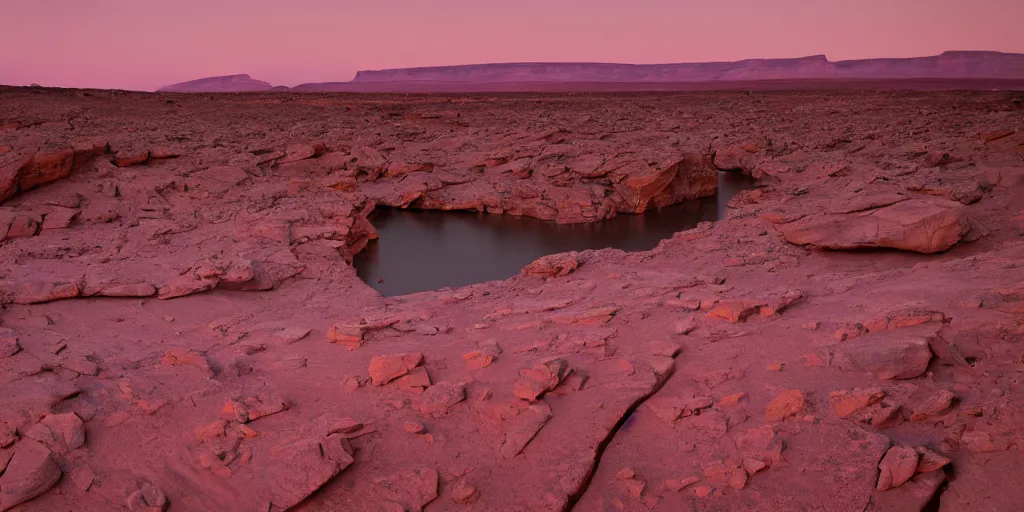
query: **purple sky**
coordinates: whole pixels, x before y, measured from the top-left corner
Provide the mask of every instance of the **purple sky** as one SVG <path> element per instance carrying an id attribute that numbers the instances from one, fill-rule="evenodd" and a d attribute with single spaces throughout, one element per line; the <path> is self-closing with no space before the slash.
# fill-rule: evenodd
<path id="1" fill-rule="evenodd" d="M 995 50 L 1024 53 L 1024 0 L 348 0 L 0 0 L 0 84 L 152 89 L 168 84 L 207 76 L 246 73 L 279 86 L 305 82 L 349 80 L 358 69 L 521 61 L 582 61 L 656 63 L 788 57 L 824 54 L 831 60 L 932 55 L 948 50 Z"/>

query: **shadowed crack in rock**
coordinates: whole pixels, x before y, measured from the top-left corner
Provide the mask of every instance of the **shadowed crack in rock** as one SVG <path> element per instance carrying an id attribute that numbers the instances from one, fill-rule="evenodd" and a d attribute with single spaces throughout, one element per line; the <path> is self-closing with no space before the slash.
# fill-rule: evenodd
<path id="1" fill-rule="evenodd" d="M 586 493 L 599 467 L 604 452 L 614 439 L 620 430 L 640 406 L 658 393 L 675 374 L 674 365 L 672 369 L 657 381 L 652 390 L 631 404 L 608 434 L 600 443 L 597 448 L 594 462 L 589 473 L 577 492 L 570 496 L 562 512 L 573 511 L 578 503 Z M 674 356 L 673 360 L 678 360 L 678 356 Z"/>

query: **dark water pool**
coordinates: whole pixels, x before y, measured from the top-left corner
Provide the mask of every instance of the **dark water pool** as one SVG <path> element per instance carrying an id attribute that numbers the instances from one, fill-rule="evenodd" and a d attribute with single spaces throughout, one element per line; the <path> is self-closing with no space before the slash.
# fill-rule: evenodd
<path id="1" fill-rule="evenodd" d="M 447 212 L 383 209 L 374 213 L 371 221 L 379 233 L 379 239 L 371 242 L 356 258 L 354 264 L 361 279 L 384 296 L 392 296 L 507 278 L 518 273 L 522 267 L 541 256 L 575 250 L 614 248 L 630 251 L 650 250 L 677 232 L 695 227 L 700 222 L 717 220 L 725 217 L 726 204 L 738 191 L 752 188 L 752 183 L 742 175 L 719 173 L 718 196 L 690 201 L 638 215 L 620 215 L 605 221 L 589 224 L 560 225 L 535 219 L 467 212 Z"/>

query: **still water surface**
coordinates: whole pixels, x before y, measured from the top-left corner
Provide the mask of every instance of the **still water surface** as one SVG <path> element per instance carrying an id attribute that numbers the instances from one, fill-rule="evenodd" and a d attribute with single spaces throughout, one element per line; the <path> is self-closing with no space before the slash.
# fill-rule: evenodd
<path id="1" fill-rule="evenodd" d="M 738 191 L 752 188 L 751 182 L 739 174 L 719 173 L 718 196 L 684 202 L 640 215 L 621 214 L 611 219 L 591 224 L 560 225 L 531 218 L 466 212 L 449 212 L 383 209 L 376 211 L 370 219 L 379 232 L 379 239 L 371 242 L 355 259 L 354 264 L 361 279 L 386 297 L 507 278 L 518 273 L 522 267 L 541 256 L 576 250 L 614 248 L 630 251 L 650 250 L 677 232 L 695 227 L 700 222 L 718 220 L 726 216 L 726 204 Z"/>

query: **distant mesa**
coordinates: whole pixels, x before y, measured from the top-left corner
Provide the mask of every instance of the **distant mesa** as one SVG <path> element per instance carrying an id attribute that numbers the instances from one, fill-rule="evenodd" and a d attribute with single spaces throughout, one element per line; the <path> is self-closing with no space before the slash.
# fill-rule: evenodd
<path id="1" fill-rule="evenodd" d="M 187 92 L 297 91 L 308 92 L 437 92 L 583 90 L 650 90 L 673 89 L 669 84 L 699 84 L 802 81 L 888 81 L 913 80 L 978 81 L 1019 81 L 1024 85 L 1024 54 L 983 51 L 949 51 L 936 56 L 909 58 L 882 58 L 831 62 L 823 55 L 781 59 L 751 59 L 733 62 L 657 64 L 572 63 L 498 63 L 359 71 L 352 81 L 302 84 L 293 88 L 278 87 L 240 75 L 202 79 L 166 87 L 160 91 Z"/>
<path id="2" fill-rule="evenodd" d="M 631 82 L 635 83 L 666 82 L 682 83 L 697 82 L 822 79 L 849 79 L 990 78 L 1024 79 L 1024 55 L 995 52 L 945 52 L 944 54 L 929 57 L 868 59 L 831 62 L 823 55 L 782 59 L 752 59 L 733 62 L 658 64 L 556 63 L 525 63 L 489 64 L 363 71 L 358 72 L 353 82 L 453 82 L 457 83 L 540 82 Z"/>
<path id="3" fill-rule="evenodd" d="M 160 92 L 205 93 L 218 92 L 251 92 L 268 91 L 276 88 L 269 83 L 253 79 L 247 74 L 232 75 L 206 78 L 170 85 L 159 89 Z"/>

